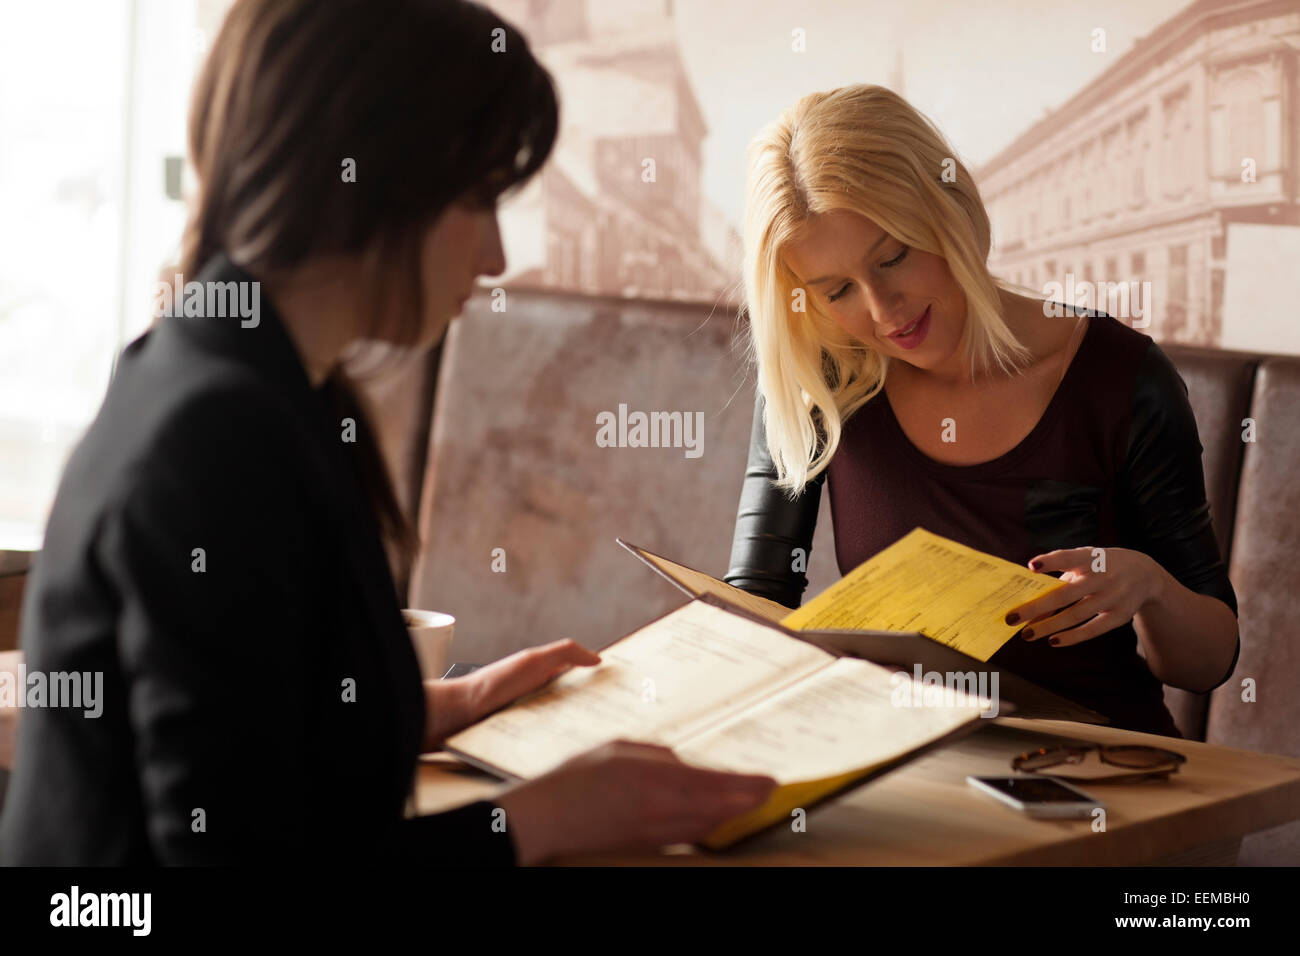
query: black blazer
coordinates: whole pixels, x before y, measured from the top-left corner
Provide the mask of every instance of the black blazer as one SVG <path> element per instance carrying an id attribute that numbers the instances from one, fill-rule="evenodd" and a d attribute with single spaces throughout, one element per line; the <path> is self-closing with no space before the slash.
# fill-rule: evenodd
<path id="1" fill-rule="evenodd" d="M 403 819 L 423 734 L 425 709 L 418 664 L 401 616 L 401 605 L 341 422 L 323 388 L 313 389 L 275 309 L 263 294 L 258 324 L 245 328 L 239 318 L 169 317 L 127 346 L 98 416 L 68 462 L 25 596 L 21 636 L 28 672 L 103 672 L 102 714 L 95 719 L 73 708 L 26 708 L 21 715 L 16 761 L 0 822 L 0 861 L 10 864 L 196 864 L 308 859 L 513 864 L 514 848 L 486 800 L 437 816 Z M 251 282 L 251 277 L 218 255 L 202 271 L 199 282 Z"/>

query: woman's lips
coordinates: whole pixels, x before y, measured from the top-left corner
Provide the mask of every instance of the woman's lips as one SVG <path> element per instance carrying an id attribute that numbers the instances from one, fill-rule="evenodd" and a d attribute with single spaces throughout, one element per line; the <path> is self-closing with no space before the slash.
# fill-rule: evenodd
<path id="1" fill-rule="evenodd" d="M 895 333 L 887 336 L 903 349 L 912 349 L 918 346 L 925 338 L 929 330 L 931 313 L 930 306 L 928 306 L 919 321 L 915 324 L 915 328 L 911 333 L 906 335 Z"/>

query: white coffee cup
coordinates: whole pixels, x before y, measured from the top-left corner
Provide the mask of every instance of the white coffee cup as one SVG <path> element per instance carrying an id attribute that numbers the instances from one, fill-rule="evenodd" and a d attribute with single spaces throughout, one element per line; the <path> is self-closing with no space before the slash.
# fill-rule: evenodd
<path id="1" fill-rule="evenodd" d="M 415 609 L 403 609 L 402 613 L 419 660 L 423 679 L 441 679 L 449 667 L 448 659 L 453 636 L 455 618 L 451 615 L 440 612 Z"/>

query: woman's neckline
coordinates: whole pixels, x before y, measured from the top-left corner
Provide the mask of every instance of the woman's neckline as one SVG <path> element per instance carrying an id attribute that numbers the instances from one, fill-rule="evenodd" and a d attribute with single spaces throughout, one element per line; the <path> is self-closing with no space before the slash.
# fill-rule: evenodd
<path id="1" fill-rule="evenodd" d="M 1083 363 L 1082 358 L 1092 339 L 1099 315 L 1085 312 L 1083 318 L 1085 325 L 1083 335 L 1063 375 L 1057 385 L 1044 411 L 1028 434 L 1015 446 L 1006 452 L 988 461 L 966 464 L 955 464 L 939 461 L 922 452 L 907 435 L 900 424 L 884 389 L 880 391 L 890 428 L 905 451 L 919 465 L 934 472 L 954 477 L 980 478 L 997 473 L 1011 466 L 1032 449 L 1049 429 L 1063 406 Z"/>

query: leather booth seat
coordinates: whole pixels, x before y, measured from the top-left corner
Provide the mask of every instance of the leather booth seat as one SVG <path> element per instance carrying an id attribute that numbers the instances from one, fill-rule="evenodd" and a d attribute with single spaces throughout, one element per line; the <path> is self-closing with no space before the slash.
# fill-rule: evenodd
<path id="1" fill-rule="evenodd" d="M 688 305 L 511 291 L 505 313 L 492 313 L 476 295 L 443 344 L 419 525 L 424 542 L 411 579 L 410 604 L 457 616 L 452 659 L 482 663 L 537 643 L 568 637 L 597 648 L 683 603 L 683 596 L 615 543 L 619 537 L 719 576 L 725 571 L 751 422 L 754 381 L 744 373 L 741 350 L 734 340 L 734 313 Z M 598 441 L 602 413 L 620 419 L 638 412 L 677 412 L 702 422 L 702 440 L 696 448 L 680 447 L 606 447 Z M 814 553 L 814 588 L 831 583 L 837 575 L 828 536 Z"/>

